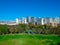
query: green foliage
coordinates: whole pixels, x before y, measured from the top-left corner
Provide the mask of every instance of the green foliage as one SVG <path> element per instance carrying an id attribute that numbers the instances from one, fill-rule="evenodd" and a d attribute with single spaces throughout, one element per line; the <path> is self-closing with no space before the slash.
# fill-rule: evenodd
<path id="1" fill-rule="evenodd" d="M 0 33 L 3 34 L 7 33 L 8 32 L 8 28 L 7 25 L 0 25 Z"/>
<path id="2" fill-rule="evenodd" d="M 35 34 L 56 34 L 60 35 L 60 26 L 54 28 L 54 27 L 47 25 L 34 25 L 30 23 L 29 24 L 25 24 L 13 25 L 0 25 L 0 34 L 13 33 L 11 34 L 16 33 L 23 33 L 27 30 L 33 30 L 31 31 Z"/>

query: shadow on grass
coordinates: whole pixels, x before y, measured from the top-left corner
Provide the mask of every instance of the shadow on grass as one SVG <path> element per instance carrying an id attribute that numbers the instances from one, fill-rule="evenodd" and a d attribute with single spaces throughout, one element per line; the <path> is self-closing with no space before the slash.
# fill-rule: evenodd
<path id="1" fill-rule="evenodd" d="M 58 42 L 57 45 L 60 45 L 60 42 Z"/>

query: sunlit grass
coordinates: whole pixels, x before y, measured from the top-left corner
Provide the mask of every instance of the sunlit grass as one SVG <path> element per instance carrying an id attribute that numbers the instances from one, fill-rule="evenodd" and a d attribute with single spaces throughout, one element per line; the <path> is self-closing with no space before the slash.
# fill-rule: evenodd
<path id="1" fill-rule="evenodd" d="M 38 35 L 32 34 L 34 35 L 30 34 L 10 34 L 8 35 L 0 35 L 0 45 L 57 45 L 58 42 L 60 42 L 60 37 L 59 37 L 56 35 L 40 35 L 36 34 Z"/>

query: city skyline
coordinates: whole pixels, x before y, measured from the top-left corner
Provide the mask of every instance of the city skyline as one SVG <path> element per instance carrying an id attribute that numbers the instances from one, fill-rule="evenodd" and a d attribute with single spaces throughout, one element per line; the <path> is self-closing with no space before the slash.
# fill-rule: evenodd
<path id="1" fill-rule="evenodd" d="M 0 0 L 0 20 L 16 20 L 14 19 L 18 18 L 22 19 L 22 17 L 32 16 L 33 17 L 43 17 L 41 18 L 48 17 L 52 17 L 52 18 L 56 17 L 60 17 L 60 0 Z"/>
<path id="2" fill-rule="evenodd" d="M 28 17 L 24 18 L 26 17 L 22 17 L 22 19 L 18 18 L 16 18 L 14 22 L 14 19 L 13 21 L 9 20 L 10 21 L 5 21 L 1 20 L 3 21 L 0 20 L 0 24 L 5 25 L 3 24 L 12 25 L 25 24 L 30 24 L 28 23 L 37 24 L 39 25 L 40 24 L 41 25 L 53 23 L 60 24 L 60 17 L 51 18 L 49 17 L 44 18 L 38 17 L 39 18 L 29 16 Z"/>

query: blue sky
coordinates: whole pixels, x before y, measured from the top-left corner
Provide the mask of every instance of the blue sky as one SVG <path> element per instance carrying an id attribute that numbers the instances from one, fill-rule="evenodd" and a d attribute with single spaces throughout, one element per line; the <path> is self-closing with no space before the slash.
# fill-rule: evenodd
<path id="1" fill-rule="evenodd" d="M 18 18 L 30 16 L 39 17 L 56 17 L 56 16 L 60 17 L 60 0 L 0 0 L 0 20 L 15 20 L 15 18 L 17 18 L 18 16 Z"/>

